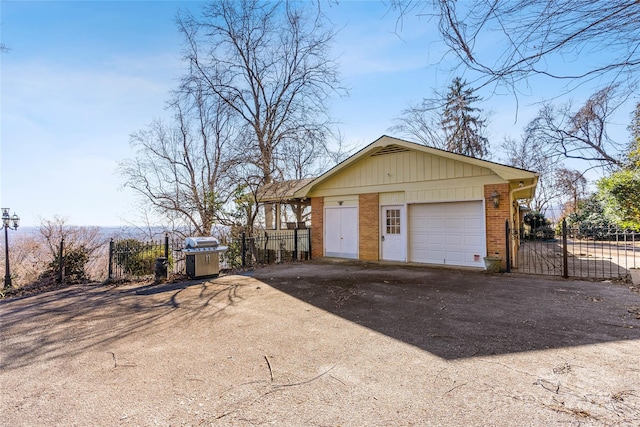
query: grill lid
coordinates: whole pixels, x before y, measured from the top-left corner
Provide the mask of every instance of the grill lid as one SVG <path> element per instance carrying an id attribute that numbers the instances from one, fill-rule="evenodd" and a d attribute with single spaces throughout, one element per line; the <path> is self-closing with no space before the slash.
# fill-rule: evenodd
<path id="1" fill-rule="evenodd" d="M 219 244 L 218 240 L 214 237 L 189 237 L 185 239 L 185 249 L 194 249 L 213 248 L 217 247 Z"/>

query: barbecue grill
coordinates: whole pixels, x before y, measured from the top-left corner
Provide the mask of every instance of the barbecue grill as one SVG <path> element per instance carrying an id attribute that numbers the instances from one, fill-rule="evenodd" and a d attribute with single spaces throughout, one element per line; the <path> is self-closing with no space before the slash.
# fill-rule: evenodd
<path id="1" fill-rule="evenodd" d="M 220 270 L 219 255 L 229 247 L 220 245 L 217 239 L 213 237 L 189 237 L 185 239 L 185 248 L 182 250 L 185 255 L 186 271 L 187 276 L 193 279 L 198 278 L 210 277 L 218 275 Z"/>

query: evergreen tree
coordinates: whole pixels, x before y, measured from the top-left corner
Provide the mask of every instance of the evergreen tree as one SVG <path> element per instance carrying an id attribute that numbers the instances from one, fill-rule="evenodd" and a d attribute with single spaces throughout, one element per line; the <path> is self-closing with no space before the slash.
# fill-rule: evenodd
<path id="1" fill-rule="evenodd" d="M 485 120 L 481 117 L 480 110 L 472 105 L 481 99 L 473 94 L 473 89 L 466 87 L 467 83 L 457 76 L 450 85 L 443 110 L 441 123 L 445 136 L 445 144 L 446 150 L 460 154 L 483 159 L 488 153 L 488 139 L 484 136 Z"/>
<path id="2" fill-rule="evenodd" d="M 629 147 L 629 152 L 628 154 L 632 169 L 633 168 L 640 168 L 640 103 L 638 103 L 632 115 L 632 119 L 631 123 L 628 127 L 628 131 L 630 132 L 631 139 Z"/>

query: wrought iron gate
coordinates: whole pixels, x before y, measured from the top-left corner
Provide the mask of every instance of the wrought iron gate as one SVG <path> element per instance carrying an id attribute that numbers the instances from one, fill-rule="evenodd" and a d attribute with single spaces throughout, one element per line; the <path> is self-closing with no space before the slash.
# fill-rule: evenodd
<path id="1" fill-rule="evenodd" d="M 542 230 L 514 230 L 510 233 L 513 247 L 517 250 L 512 259 L 511 271 L 524 273 L 595 279 L 619 279 L 627 277 L 631 268 L 640 267 L 640 234 L 614 227 L 598 227 L 568 226 L 564 220 L 558 234 L 548 226 Z"/>

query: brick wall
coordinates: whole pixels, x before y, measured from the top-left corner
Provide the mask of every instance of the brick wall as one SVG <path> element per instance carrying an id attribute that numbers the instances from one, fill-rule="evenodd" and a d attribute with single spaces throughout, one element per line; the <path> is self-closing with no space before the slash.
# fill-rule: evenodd
<path id="1" fill-rule="evenodd" d="M 379 260 L 379 245 L 380 241 L 379 224 L 379 193 L 359 194 L 359 258 L 363 260 Z"/>
<path id="2" fill-rule="evenodd" d="M 484 186 L 484 195 L 486 203 L 486 231 L 487 255 L 492 256 L 497 255 L 502 257 L 502 269 L 506 269 L 506 246 L 505 223 L 509 218 L 510 213 L 509 184 L 490 184 Z M 493 202 L 490 195 L 496 190 L 500 196 L 499 204 L 499 208 L 494 208 Z"/>
<path id="3" fill-rule="evenodd" d="M 323 228 L 324 220 L 323 216 L 324 210 L 324 198 L 320 197 L 311 198 L 311 230 L 312 258 L 316 258 L 324 256 L 323 234 L 324 226 Z"/>

